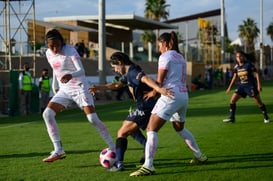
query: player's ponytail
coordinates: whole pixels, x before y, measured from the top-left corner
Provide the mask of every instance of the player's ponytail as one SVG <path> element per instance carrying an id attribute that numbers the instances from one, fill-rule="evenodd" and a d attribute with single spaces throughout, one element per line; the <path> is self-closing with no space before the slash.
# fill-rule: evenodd
<path id="1" fill-rule="evenodd" d="M 176 34 L 173 30 L 171 33 L 167 33 L 167 32 L 164 33 L 159 36 L 158 41 L 162 42 L 166 42 L 167 46 L 169 50 L 174 50 L 178 52 L 179 53 L 180 53 L 178 45 L 178 39 Z"/>
<path id="2" fill-rule="evenodd" d="M 180 53 L 179 50 L 178 43 L 178 39 L 176 34 L 173 30 L 171 33 L 170 50 L 171 48 L 171 50 L 175 50 L 179 53 Z"/>

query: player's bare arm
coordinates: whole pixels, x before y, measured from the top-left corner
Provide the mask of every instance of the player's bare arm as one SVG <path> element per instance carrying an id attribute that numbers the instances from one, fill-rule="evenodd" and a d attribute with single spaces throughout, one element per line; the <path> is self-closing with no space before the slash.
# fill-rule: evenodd
<path id="1" fill-rule="evenodd" d="M 259 72 L 254 72 L 254 76 L 256 77 L 257 84 L 257 88 L 260 93 L 262 90 L 261 81 L 260 80 L 260 76 Z"/>
<path id="2" fill-rule="evenodd" d="M 143 76 L 141 79 L 142 82 L 147 84 L 150 87 L 154 89 L 155 90 L 148 93 L 146 93 L 144 98 L 154 97 L 156 93 L 155 92 L 155 91 L 161 94 L 170 98 L 172 98 L 174 93 L 169 89 L 164 88 L 160 87 L 159 86 L 156 82 L 147 76 Z"/>
<path id="3" fill-rule="evenodd" d="M 123 83 L 119 82 L 115 83 L 111 83 L 102 85 L 92 85 L 89 89 L 89 90 L 93 95 L 96 91 L 105 90 L 116 90 L 123 87 L 124 85 Z"/>

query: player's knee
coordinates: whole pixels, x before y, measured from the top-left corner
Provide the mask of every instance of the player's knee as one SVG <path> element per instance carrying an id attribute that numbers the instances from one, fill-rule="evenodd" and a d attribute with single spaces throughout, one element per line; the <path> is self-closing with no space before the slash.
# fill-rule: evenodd
<path id="1" fill-rule="evenodd" d="M 183 130 L 184 128 L 184 122 L 173 122 L 173 128 L 176 129 L 174 130 L 178 132 Z"/>
<path id="2" fill-rule="evenodd" d="M 117 135 L 117 137 L 127 138 L 130 134 L 131 133 L 127 130 L 119 129 Z"/>
<path id="3" fill-rule="evenodd" d="M 183 127 L 174 127 L 175 131 L 178 132 L 182 131 L 183 129 Z"/>
<path id="4" fill-rule="evenodd" d="M 56 114 L 55 111 L 50 108 L 47 107 L 43 112 L 43 115 L 42 115 L 45 120 L 46 118 L 46 120 L 51 117 L 53 116 L 53 118 Z"/>
<path id="5" fill-rule="evenodd" d="M 100 122 L 101 122 L 96 113 L 94 113 L 86 115 L 88 120 L 90 123 L 95 125 L 96 124 Z"/>

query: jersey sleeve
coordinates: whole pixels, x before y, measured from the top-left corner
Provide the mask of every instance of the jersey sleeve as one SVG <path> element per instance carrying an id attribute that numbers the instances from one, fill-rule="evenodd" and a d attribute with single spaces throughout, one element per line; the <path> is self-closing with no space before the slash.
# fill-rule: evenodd
<path id="1" fill-rule="evenodd" d="M 233 74 L 237 74 L 238 70 L 238 64 L 236 64 L 233 69 L 232 72 Z"/>
<path id="2" fill-rule="evenodd" d="M 168 70 L 168 62 L 169 62 L 165 56 L 161 56 L 159 57 L 158 66 L 159 71 L 160 69 L 163 70 Z"/>
<path id="3" fill-rule="evenodd" d="M 54 94 L 56 94 L 56 90 L 60 89 L 59 88 L 59 85 L 55 74 L 53 71 L 52 84 L 52 89 Z"/>
<path id="4" fill-rule="evenodd" d="M 129 80 L 130 84 L 139 85 L 141 81 L 141 79 L 145 74 L 139 66 L 135 66 L 131 69 L 130 70 L 127 75 L 127 79 Z"/>
<path id="5" fill-rule="evenodd" d="M 134 69 L 134 73 L 133 71 L 136 80 L 139 82 L 141 82 L 141 78 L 145 75 L 144 71 L 142 71 L 142 69 L 138 66 Z"/>
<path id="6" fill-rule="evenodd" d="M 71 72 L 72 77 L 78 77 L 84 75 L 85 73 L 80 57 L 75 48 L 71 47 L 72 54 L 71 58 L 74 65 L 76 69 L 76 72 L 75 70 L 72 74 Z"/>

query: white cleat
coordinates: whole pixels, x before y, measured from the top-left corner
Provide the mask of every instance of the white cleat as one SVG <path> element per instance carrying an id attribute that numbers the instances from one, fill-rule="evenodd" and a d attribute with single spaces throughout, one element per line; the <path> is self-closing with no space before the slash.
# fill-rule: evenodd
<path id="1" fill-rule="evenodd" d="M 271 122 L 270 121 L 269 119 L 264 119 L 264 123 L 266 124 Z"/>

